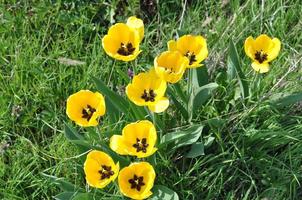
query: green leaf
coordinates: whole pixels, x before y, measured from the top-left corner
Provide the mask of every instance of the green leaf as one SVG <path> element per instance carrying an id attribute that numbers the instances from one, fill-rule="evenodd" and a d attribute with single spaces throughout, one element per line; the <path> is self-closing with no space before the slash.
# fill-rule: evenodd
<path id="1" fill-rule="evenodd" d="M 200 67 L 197 68 L 191 70 L 193 70 L 193 74 L 192 78 L 193 80 L 192 79 L 193 88 L 197 88 L 196 89 L 207 84 L 208 84 L 208 72 L 206 67 L 204 66 Z"/>
<path id="2" fill-rule="evenodd" d="M 54 176 L 43 173 L 40 173 L 45 177 L 49 179 L 49 180 L 57 185 L 63 190 L 66 192 L 74 192 L 79 190 L 81 190 L 76 187 L 76 186 L 69 182 L 64 180 L 63 178 L 59 178 Z"/>
<path id="3" fill-rule="evenodd" d="M 106 97 L 108 101 L 112 101 L 111 102 L 116 108 L 117 109 L 126 114 L 128 114 L 130 110 L 129 109 L 129 102 L 124 98 L 113 91 L 109 88 L 107 86 L 104 82 L 94 77 L 93 78 L 93 79 L 96 85 L 98 90 Z"/>
<path id="4" fill-rule="evenodd" d="M 165 186 L 159 185 L 155 185 L 153 188 L 153 194 L 151 198 L 148 199 L 151 200 L 179 200 L 179 198 L 177 194 L 177 193 L 170 189 Z"/>
<path id="5" fill-rule="evenodd" d="M 170 86 L 173 90 L 171 94 L 172 95 L 181 100 L 184 105 L 187 105 L 189 98 L 183 91 L 180 84 L 178 83 L 176 83 Z"/>
<path id="6" fill-rule="evenodd" d="M 79 193 L 73 198 L 71 199 L 74 200 L 93 200 L 94 199 L 91 194 L 87 193 Z"/>
<path id="7" fill-rule="evenodd" d="M 190 150 L 186 155 L 187 158 L 193 158 L 197 157 L 201 155 L 205 155 L 204 152 L 204 144 L 202 142 L 198 142 L 194 144 L 193 143 Z"/>
<path id="8" fill-rule="evenodd" d="M 86 142 L 84 137 L 82 135 L 78 134 L 78 132 L 70 126 L 69 125 L 65 123 L 65 130 L 64 132 L 67 139 L 74 144 L 79 148 L 80 152 L 85 152 L 89 150 L 89 149 L 93 149 L 93 146 L 87 142 Z"/>
<path id="9" fill-rule="evenodd" d="M 55 200 L 72 200 L 73 196 L 74 198 L 75 193 L 73 192 L 65 192 L 61 193 L 55 196 L 54 197 Z"/>
<path id="10" fill-rule="evenodd" d="M 168 87 L 167 94 L 168 92 L 169 96 L 172 100 L 176 107 L 179 112 L 180 110 L 181 115 L 186 119 L 188 119 L 189 115 L 188 116 L 188 112 L 185 108 L 178 100 L 177 96 L 173 93 L 173 89 L 170 88 L 172 87 Z"/>
<path id="11" fill-rule="evenodd" d="M 73 128 L 66 123 L 65 124 L 65 135 L 68 140 L 84 140 L 84 137 L 81 135 Z"/>
<path id="12" fill-rule="evenodd" d="M 230 40 L 229 49 L 229 53 L 227 61 L 227 65 L 228 69 L 227 71 L 228 77 L 230 80 L 235 79 L 235 77 L 237 77 L 241 91 L 242 96 L 244 99 L 249 96 L 249 86 L 245 76 L 243 72 L 242 73 L 241 65 L 237 51 L 235 46 L 232 40 Z"/>
<path id="13" fill-rule="evenodd" d="M 200 108 L 200 106 L 204 104 L 212 95 L 212 93 L 218 86 L 218 84 L 216 83 L 210 83 L 208 84 L 203 86 L 199 88 L 195 91 L 194 90 L 191 99 L 192 97 L 192 104 L 193 104 L 191 108 L 192 109 L 191 112 L 196 111 Z"/>
<path id="14" fill-rule="evenodd" d="M 271 97 L 271 104 L 279 108 L 291 105 L 299 102 L 302 101 L 302 92 L 298 92 L 300 93 L 296 93 L 288 95 L 277 94 Z"/>
<path id="15" fill-rule="evenodd" d="M 203 129 L 203 125 L 194 125 L 187 129 L 174 132 L 168 133 L 161 138 L 161 141 L 159 147 L 173 143 L 173 145 L 172 149 L 174 149 L 178 148 L 182 146 L 189 145 L 195 143 L 199 138 Z"/>

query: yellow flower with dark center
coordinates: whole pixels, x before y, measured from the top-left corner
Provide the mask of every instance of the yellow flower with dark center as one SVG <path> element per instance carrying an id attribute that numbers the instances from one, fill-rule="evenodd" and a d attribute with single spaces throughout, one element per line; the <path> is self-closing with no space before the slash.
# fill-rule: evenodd
<path id="1" fill-rule="evenodd" d="M 188 58 L 189 62 L 188 68 L 194 68 L 202 66 L 202 64 L 200 64 L 203 60 L 207 58 L 208 54 L 206 39 L 201 36 L 187 35 L 185 35 L 181 37 L 176 41 L 171 39 L 168 43 L 168 49 L 171 51 L 178 51 L 183 55 Z"/>
<path id="2" fill-rule="evenodd" d="M 166 81 L 170 83 L 175 83 L 179 81 L 182 77 L 184 73 L 186 68 L 189 64 L 189 61 L 182 54 L 177 51 L 165 51 L 155 58 L 154 62 L 155 70 L 158 76 Z"/>
<path id="3" fill-rule="evenodd" d="M 77 124 L 81 126 L 87 127 L 88 126 L 94 126 L 98 125 L 98 117 L 103 116 L 105 113 L 106 108 L 105 105 L 105 101 L 103 95 L 97 92 L 94 93 L 88 90 L 82 90 L 68 97 L 67 101 L 67 105 L 66 112 L 69 118 L 75 122 Z"/>
<path id="4" fill-rule="evenodd" d="M 157 113 L 162 112 L 168 108 L 169 104 L 169 100 L 165 97 L 164 96 L 167 86 L 166 81 L 165 81 L 156 75 L 155 71 L 153 67 L 150 71 L 142 73 L 138 73 L 140 74 L 134 76 L 132 80 L 132 83 L 128 84 L 126 88 L 126 93 L 129 99 L 134 103 L 139 106 L 148 106 L 148 108 L 152 111 Z"/>
<path id="5" fill-rule="evenodd" d="M 119 187 L 122 194 L 128 197 L 136 200 L 141 199 L 145 199 L 152 195 L 151 189 L 153 187 L 156 174 L 152 166 L 147 162 L 139 162 L 137 163 L 133 163 L 129 165 L 129 166 L 122 169 L 119 174 L 118 179 Z"/>
<path id="6" fill-rule="evenodd" d="M 102 41 L 102 45 L 105 51 L 109 56 L 118 60 L 126 61 L 130 61 L 135 59 L 141 51 L 140 49 L 139 51 L 140 37 L 139 32 L 127 25 L 123 23 L 117 23 L 109 28 L 108 34 L 103 37 Z"/>
<path id="7" fill-rule="evenodd" d="M 140 41 L 142 41 L 144 37 L 144 24 L 142 20 L 138 18 L 134 17 L 136 16 L 132 16 L 127 19 L 127 23 L 126 24 L 130 27 L 137 31 L 140 37 Z"/>
<path id="8" fill-rule="evenodd" d="M 280 51 L 281 47 L 281 43 L 279 39 L 278 38 L 274 38 L 272 39 L 268 36 L 265 34 L 263 34 L 259 36 L 254 40 L 254 38 L 250 36 L 245 41 L 244 47 L 246 55 L 252 59 L 252 66 L 255 71 L 262 73 L 268 72 L 269 70 L 269 63 L 277 57 Z"/>
<path id="9" fill-rule="evenodd" d="M 151 155 L 156 152 L 157 148 L 154 147 L 157 139 L 157 135 L 155 127 L 151 122 L 147 120 L 142 120 L 144 121 L 140 121 L 133 123 L 131 123 L 125 126 L 122 131 L 122 135 L 113 135 L 110 140 L 110 148 L 117 153 L 121 155 L 128 155 L 137 156 L 138 158 L 142 158 L 147 157 Z"/>
<path id="10" fill-rule="evenodd" d="M 98 188 L 103 188 L 111 182 L 115 180 L 117 178 L 119 171 L 119 163 L 115 164 L 112 158 L 107 154 L 101 151 L 94 150 L 90 152 L 89 152 L 87 156 L 86 160 L 84 164 L 84 170 L 87 182 L 90 186 Z"/>

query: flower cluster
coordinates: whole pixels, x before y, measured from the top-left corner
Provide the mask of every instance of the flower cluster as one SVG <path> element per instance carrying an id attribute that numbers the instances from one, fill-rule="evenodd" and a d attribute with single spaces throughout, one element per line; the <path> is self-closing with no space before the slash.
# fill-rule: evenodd
<path id="1" fill-rule="evenodd" d="M 205 38 L 199 35 L 185 35 L 175 40 L 168 41 L 168 50 L 161 53 L 154 58 L 154 65 L 146 72 L 142 72 L 134 76 L 130 83 L 126 86 L 126 94 L 130 101 L 139 106 L 145 106 L 153 112 L 158 113 L 165 111 L 169 105 L 169 101 L 165 94 L 167 88 L 167 84 L 172 84 L 181 80 L 187 68 L 195 68 L 203 66 L 202 62 L 207 58 L 208 54 L 207 43 Z M 84 170 L 87 182 L 90 186 L 98 188 L 103 188 L 117 178 L 119 188 L 122 194 L 133 199 L 143 199 L 147 198 L 152 194 L 151 190 L 154 183 L 156 174 L 152 165 L 144 161 L 137 161 L 120 170 L 119 162 L 115 163 L 113 159 L 106 153 L 98 150 L 93 150 L 88 153 L 84 166 Z M 145 158 L 152 155 L 156 152 L 157 132 L 154 124 L 147 120 L 143 120 L 127 124 L 123 129 L 121 134 L 113 135 L 110 139 L 109 147 L 115 152 L 120 155 L 134 156 L 138 159 Z M 135 59 L 141 52 L 139 46 L 144 37 L 144 25 L 142 20 L 135 17 L 129 17 L 126 23 L 118 23 L 109 28 L 108 34 L 102 38 L 102 45 L 107 55 L 115 59 L 123 61 L 130 61 Z M 66 112 L 69 118 L 79 125 L 85 127 L 98 125 L 100 118 L 106 113 L 106 107 L 103 95 L 97 92 L 92 92 L 88 90 L 82 90 L 68 97 Z M 276 58 L 279 53 L 281 44 L 277 37 L 272 39 L 265 35 L 261 35 L 254 40 L 251 36 L 247 38 L 244 45 L 245 52 L 252 60 L 252 68 L 256 71 L 262 73 L 269 71 L 269 63 Z"/>

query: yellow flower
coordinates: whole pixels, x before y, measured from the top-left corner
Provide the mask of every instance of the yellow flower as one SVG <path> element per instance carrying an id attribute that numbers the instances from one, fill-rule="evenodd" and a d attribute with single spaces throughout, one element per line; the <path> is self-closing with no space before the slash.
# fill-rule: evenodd
<path id="1" fill-rule="evenodd" d="M 115 180 L 117 178 L 119 171 L 119 163 L 115 164 L 112 158 L 107 154 L 101 151 L 94 150 L 90 152 L 89 152 L 87 156 L 86 160 L 84 164 L 84 170 L 87 182 L 90 186 L 98 188 L 103 188 L 111 182 Z"/>
<path id="2" fill-rule="evenodd" d="M 102 45 L 105 51 L 109 56 L 118 60 L 126 61 L 130 61 L 135 59 L 141 51 L 139 49 L 140 37 L 138 32 L 134 29 L 123 23 L 117 23 L 109 28 L 108 34 L 103 37 L 102 41 Z"/>
<path id="3" fill-rule="evenodd" d="M 90 126 L 94 126 L 98 125 L 98 121 L 97 118 L 104 115 L 106 110 L 105 103 L 103 95 L 97 92 L 94 93 L 88 90 L 82 90 L 68 97 L 67 101 L 67 105 L 66 112 L 69 118 L 75 122 L 77 124 L 84 127 Z"/>
<path id="4" fill-rule="evenodd" d="M 139 121 L 134 123 L 130 123 L 123 128 L 122 135 L 113 135 L 110 140 L 110 148 L 117 153 L 121 155 L 128 155 L 137 156 L 138 158 L 142 158 L 147 157 L 151 155 L 156 152 L 157 148 L 154 147 L 157 139 L 157 135 L 156 130 L 154 126 L 151 122 L 147 120 L 142 120 L 144 121 Z"/>
<path id="5" fill-rule="evenodd" d="M 133 163 L 129 165 L 129 166 L 122 169 L 119 174 L 118 179 L 119 187 L 122 194 L 126 196 L 136 200 L 141 199 L 145 199 L 152 195 L 152 194 L 151 190 L 154 184 L 154 180 L 156 175 L 154 170 L 152 166 L 147 162 L 141 162 L 137 163 Z"/>
<path id="6" fill-rule="evenodd" d="M 187 35 L 180 37 L 177 41 L 171 40 L 168 43 L 168 49 L 171 51 L 178 51 L 189 59 L 189 63 L 188 68 L 194 68 L 202 66 L 201 62 L 208 56 L 208 51 L 207 46 L 206 39 L 201 36 Z"/>
<path id="7" fill-rule="evenodd" d="M 153 67 L 149 72 L 140 73 L 133 78 L 132 83 L 128 84 L 126 88 L 126 93 L 129 99 L 134 103 L 139 106 L 148 106 L 148 108 L 152 111 L 157 113 L 162 112 L 168 108 L 169 104 L 169 100 L 165 97 L 164 96 L 167 86 L 166 81 L 165 81 L 157 76 Z"/>
<path id="8" fill-rule="evenodd" d="M 279 39 L 278 38 L 274 38 L 272 39 L 265 34 L 263 34 L 259 36 L 254 40 L 254 38 L 250 36 L 245 41 L 244 47 L 246 55 L 252 59 L 252 66 L 255 71 L 262 73 L 268 72 L 269 70 L 269 63 L 277 57 L 279 53 L 281 47 L 281 43 Z"/>
<path id="9" fill-rule="evenodd" d="M 137 31 L 138 31 L 140 37 L 140 41 L 142 41 L 144 37 L 144 24 L 142 20 L 138 18 L 134 17 L 136 16 L 132 16 L 127 19 L 127 23 L 126 24 L 130 27 L 136 30 Z"/>
<path id="10" fill-rule="evenodd" d="M 184 73 L 186 68 L 189 64 L 189 61 L 182 54 L 177 51 L 165 51 L 155 58 L 154 62 L 155 70 L 158 76 L 166 81 L 170 83 L 175 83 L 179 81 L 182 77 Z"/>

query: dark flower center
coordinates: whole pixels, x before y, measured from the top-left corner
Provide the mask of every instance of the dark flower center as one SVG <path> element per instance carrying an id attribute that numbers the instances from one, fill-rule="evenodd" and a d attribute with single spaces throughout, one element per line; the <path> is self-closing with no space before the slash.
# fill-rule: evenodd
<path id="1" fill-rule="evenodd" d="M 113 174 L 114 176 L 114 172 L 111 170 L 111 166 L 102 165 L 100 170 L 98 171 L 101 175 L 101 180 L 105 179 L 109 179 Z"/>
<path id="2" fill-rule="evenodd" d="M 155 100 L 156 94 L 151 88 L 148 93 L 145 89 L 144 92 L 141 97 L 141 98 L 145 100 L 145 102 L 150 102 L 148 101 L 154 102 Z"/>
<path id="3" fill-rule="evenodd" d="M 144 177 L 142 176 L 139 177 L 135 174 L 133 178 L 134 179 L 129 179 L 128 181 L 131 185 L 131 189 L 137 189 L 135 190 L 140 191 L 142 186 L 146 185 L 145 184 L 143 181 Z"/>
<path id="4" fill-rule="evenodd" d="M 136 139 L 136 143 L 134 144 L 133 145 L 134 148 L 136 148 L 136 152 L 138 152 L 143 151 L 141 152 L 145 153 L 147 152 L 147 148 L 149 145 L 148 143 L 147 145 L 147 140 L 148 139 L 144 138 L 141 140 L 137 138 Z"/>
<path id="5" fill-rule="evenodd" d="M 267 56 L 269 56 L 261 50 L 260 51 L 256 51 L 255 56 L 255 58 L 260 64 L 267 60 Z"/>
<path id="6" fill-rule="evenodd" d="M 189 65 L 191 65 L 198 60 L 196 60 L 196 55 L 195 57 L 194 52 L 190 52 L 188 51 L 185 55 L 189 60 Z"/>
<path id="7" fill-rule="evenodd" d="M 117 53 L 121 55 L 126 56 L 133 54 L 133 53 L 135 50 L 135 49 L 131 43 L 127 43 L 126 45 L 123 43 L 121 43 L 121 47 L 118 49 Z"/>
<path id="8" fill-rule="evenodd" d="M 88 121 L 90 120 L 93 114 L 96 110 L 97 109 L 93 108 L 89 105 L 87 105 L 87 107 L 82 109 L 82 118 L 86 119 Z"/>

